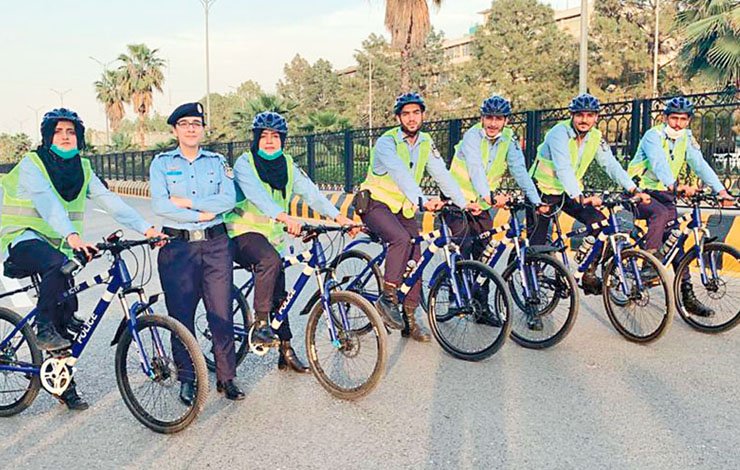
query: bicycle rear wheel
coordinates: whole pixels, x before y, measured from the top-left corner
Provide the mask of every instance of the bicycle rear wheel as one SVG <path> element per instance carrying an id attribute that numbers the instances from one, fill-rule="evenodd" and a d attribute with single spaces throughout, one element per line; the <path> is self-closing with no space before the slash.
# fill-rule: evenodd
<path id="1" fill-rule="evenodd" d="M 232 286 L 232 308 L 234 329 L 235 329 L 234 339 L 236 355 L 236 363 L 237 367 L 242 363 L 249 351 L 248 343 L 246 335 L 254 319 L 253 314 L 248 303 L 241 292 L 236 286 Z M 206 309 L 202 299 L 197 305 L 194 321 L 194 329 L 195 335 L 206 362 L 208 368 L 211 372 L 215 372 L 215 359 L 212 352 L 212 335 L 208 322 Z"/>
<path id="2" fill-rule="evenodd" d="M 724 243 L 710 243 L 703 246 L 702 255 L 707 283 L 703 282 L 701 278 L 701 269 L 697 253 L 693 250 L 686 254 L 679 264 L 674 281 L 674 293 L 679 314 L 692 327 L 702 332 L 709 333 L 718 333 L 734 328 L 740 321 L 740 251 L 733 247 Z M 688 311 L 683 299 L 681 285 L 684 281 L 684 277 L 691 286 L 697 301 L 710 308 L 715 314 L 708 316 L 699 316 Z"/>
<path id="3" fill-rule="evenodd" d="M 387 335 L 382 319 L 371 304 L 358 294 L 345 291 L 331 292 L 330 301 L 330 312 L 326 312 L 321 301 L 315 304 L 310 314 L 306 328 L 306 350 L 312 373 L 323 387 L 335 397 L 347 400 L 355 400 L 368 394 L 376 387 L 384 374 L 387 357 Z M 336 342 L 328 339 L 330 324 L 336 329 L 337 336 Z M 362 325 L 372 324 L 371 332 L 362 332 Z"/>
<path id="4" fill-rule="evenodd" d="M 433 335 L 442 348 L 454 357 L 470 361 L 480 361 L 496 353 L 503 345 L 510 332 L 511 301 L 510 296 L 500 275 L 487 266 L 477 261 L 458 261 L 453 271 L 456 283 L 459 287 L 460 297 L 456 302 L 451 273 L 446 270 L 437 277 L 430 291 L 427 317 Z"/>
<path id="5" fill-rule="evenodd" d="M 667 273 L 661 263 L 651 254 L 639 249 L 629 249 L 621 252 L 621 270 L 614 257 L 609 261 L 604 272 L 602 295 L 604 305 L 611 323 L 620 334 L 630 341 L 644 343 L 655 341 L 665 333 L 670 325 L 674 313 L 674 303 L 673 292 L 669 285 Z M 641 272 L 645 272 L 651 265 L 658 277 L 651 281 L 643 280 Z M 639 277 L 642 288 L 636 283 Z"/>
<path id="6" fill-rule="evenodd" d="M 11 334 L 22 320 L 21 316 L 11 310 L 0 307 L 0 341 L 8 339 L 7 343 L 0 351 L 0 364 L 9 367 L 33 367 L 38 368 L 42 362 L 42 354 L 35 343 L 35 336 L 27 324 L 10 337 Z M 0 374 L 0 417 L 12 416 L 25 410 L 35 400 L 41 387 L 39 373 L 32 374 L 20 371 L 8 371 L 2 370 Z"/>
<path id="7" fill-rule="evenodd" d="M 116 352 L 115 365 L 118 386 L 124 401 L 131 412 L 141 423 L 156 432 L 163 433 L 174 433 L 186 428 L 197 416 L 205 404 L 209 387 L 206 363 L 197 341 L 184 326 L 173 318 L 150 315 L 138 317 L 136 328 L 136 340 L 128 327 L 120 339 Z M 180 382 L 192 382 L 195 390 L 193 403 L 189 405 L 182 402 L 179 397 Z M 140 356 L 146 357 L 146 362 L 150 371 L 145 372 L 142 367 Z"/>

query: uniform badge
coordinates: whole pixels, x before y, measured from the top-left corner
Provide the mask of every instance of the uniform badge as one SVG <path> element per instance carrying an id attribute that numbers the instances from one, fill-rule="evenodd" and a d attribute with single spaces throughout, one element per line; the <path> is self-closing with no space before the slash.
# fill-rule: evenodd
<path id="1" fill-rule="evenodd" d="M 440 159 L 442 158 L 441 155 L 434 142 L 432 142 L 430 155 L 434 158 Z"/>
<path id="2" fill-rule="evenodd" d="M 224 158 L 221 162 L 223 166 L 226 177 L 230 179 L 234 179 L 234 176 L 233 169 L 228 163 Z"/>

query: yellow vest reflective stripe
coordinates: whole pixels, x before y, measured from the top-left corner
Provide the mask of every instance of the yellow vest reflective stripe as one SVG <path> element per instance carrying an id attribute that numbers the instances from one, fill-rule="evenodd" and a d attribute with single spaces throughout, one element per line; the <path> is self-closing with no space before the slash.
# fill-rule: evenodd
<path id="1" fill-rule="evenodd" d="M 465 198 L 469 202 L 479 202 L 485 211 L 491 207 L 477 193 L 474 188 L 464 159 L 459 153 L 462 143 L 462 139 L 455 147 L 455 152 L 450 169 L 450 173 L 460 187 Z M 507 155 L 509 147 L 514 135 L 513 130 L 506 126 L 498 138 L 499 142 L 494 160 L 488 169 L 486 176 L 491 192 L 499 187 L 501 179 L 507 168 Z M 489 166 L 490 150 L 489 141 L 484 135 L 480 145 L 480 155 L 485 169 Z M 474 129 L 483 129 L 480 122 L 471 128 Z"/>
<path id="2" fill-rule="evenodd" d="M 578 145 L 575 138 L 569 139 L 569 152 L 571 160 L 571 164 L 573 168 L 581 190 L 583 189 L 583 178 L 587 170 L 595 157 L 601 142 L 602 135 L 600 131 L 594 127 L 587 134 L 585 145 L 579 161 L 579 152 Z M 544 143 L 537 147 L 537 156 L 533 165 L 530 170 L 530 174 L 536 181 L 539 188 L 542 193 L 550 195 L 559 195 L 565 192 L 565 188 L 557 177 L 554 164 L 550 158 L 546 158 L 543 154 Z M 571 127 L 571 120 L 566 120 L 560 122 L 547 133 L 548 135 L 558 126 L 564 126 Z"/>
<path id="3" fill-rule="evenodd" d="M 284 248 L 285 234 L 282 223 L 278 222 L 264 214 L 243 194 L 237 184 L 238 200 L 235 209 L 225 215 L 224 220 L 230 237 L 233 238 L 248 232 L 255 232 L 263 235 L 280 251 Z M 265 189 L 275 202 L 285 213 L 289 213 L 289 205 L 293 193 L 294 177 L 294 166 L 292 156 L 285 154 L 288 176 L 284 199 L 281 191 L 274 191 L 268 183 L 262 182 Z M 247 158 L 254 173 L 259 178 L 251 153 L 248 153 L 239 158 Z"/>
<path id="4" fill-rule="evenodd" d="M 403 217 L 410 218 L 414 216 L 414 206 L 419 201 L 409 201 L 390 175 L 378 175 L 373 172 L 375 153 L 375 148 L 372 149 L 366 179 L 360 186 L 360 190 L 369 190 L 372 199 L 386 204 L 393 213 L 403 212 Z M 414 181 L 420 185 L 431 151 L 432 138 L 428 133 L 420 132 L 418 138 L 422 139 L 420 145 L 419 156 L 414 169 Z M 398 137 L 400 127 L 396 127 L 384 133 L 382 137 L 389 136 L 393 138 L 396 145 L 396 153 L 408 169 L 411 159 L 409 149 L 404 139 Z"/>
<path id="5" fill-rule="evenodd" d="M 0 225 L 0 251 L 4 252 L 16 237 L 26 230 L 32 230 L 44 238 L 55 248 L 61 250 L 67 257 L 72 257 L 72 251 L 60 234 L 53 229 L 40 215 L 31 200 L 19 198 L 18 193 L 20 170 L 20 164 L 18 164 L 2 179 L 3 195 L 3 204 Z M 65 209 L 76 232 L 83 236 L 83 223 L 87 193 L 92 173 L 90 161 L 85 158 L 81 158 L 84 179 L 82 187 L 76 198 L 71 201 L 67 201 L 60 196 L 54 187 L 43 163 L 35 152 L 30 152 L 23 158 L 28 158 L 33 164 L 37 166 L 44 176 L 50 183 L 51 190 Z"/>
<path id="6" fill-rule="evenodd" d="M 669 143 L 664 133 L 665 124 L 660 124 L 650 129 L 657 131 L 661 137 L 662 145 L 665 156 L 669 164 L 674 179 L 678 179 L 686 160 L 686 154 L 688 142 L 688 132 L 686 132 L 682 138 L 676 141 L 673 151 L 672 159 Z M 638 176 L 640 177 L 639 187 L 643 189 L 660 190 L 666 190 L 665 186 L 657 177 L 651 168 L 649 159 L 643 154 L 642 160 L 638 160 L 640 153 L 641 141 L 637 155 L 630 162 L 628 166 L 628 173 L 631 178 Z"/>

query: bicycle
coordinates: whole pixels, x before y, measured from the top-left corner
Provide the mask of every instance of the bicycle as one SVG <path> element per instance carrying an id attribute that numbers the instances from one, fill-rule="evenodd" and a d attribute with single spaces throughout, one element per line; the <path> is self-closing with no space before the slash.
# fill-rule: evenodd
<path id="1" fill-rule="evenodd" d="M 306 348 L 310 369 L 322 387 L 334 396 L 342 399 L 355 400 L 368 394 L 376 387 L 384 374 L 387 357 L 387 335 L 381 319 L 373 306 L 359 295 L 339 289 L 326 258 L 325 251 L 319 239 L 320 235 L 335 232 L 346 233 L 351 227 L 314 226 L 306 224 L 303 228 L 303 243 L 311 242 L 311 248 L 295 256 L 283 258 L 283 268 L 304 264 L 304 269 L 295 282 L 292 289 L 271 319 L 270 325 L 275 332 L 286 318 L 311 277 L 315 277 L 318 287 L 313 303 L 306 306 L 300 314 L 309 314 L 306 330 Z M 233 288 L 235 338 L 237 365 L 241 363 L 250 351 L 259 356 L 265 355 L 274 346 L 264 347 L 253 343 L 254 317 L 246 300 L 254 287 L 254 277 L 250 276 L 244 284 Z M 213 369 L 215 364 L 210 354 L 210 334 L 204 312 L 199 312 L 196 316 L 196 334 L 209 368 Z M 328 341 L 319 340 L 324 332 Z"/>
<path id="2" fill-rule="evenodd" d="M 137 420 L 155 432 L 174 433 L 185 429 L 196 417 L 203 407 L 208 394 L 208 383 L 206 366 L 195 339 L 185 327 L 173 318 L 154 315 L 151 306 L 158 301 L 159 293 L 145 299 L 144 282 L 139 286 L 134 285 L 122 253 L 135 247 L 147 245 L 153 247 L 160 239 L 130 241 L 121 239 L 121 232 L 117 231 L 107 237 L 105 242 L 96 244 L 98 258 L 107 251 L 112 259 L 106 276 L 96 275 L 92 280 L 83 282 L 71 287 L 60 297 L 60 301 L 99 285 L 107 286 L 91 315 L 75 332 L 70 350 L 53 351 L 43 358 L 32 329 L 39 311 L 36 307 L 24 317 L 9 309 L 0 306 L 0 369 L 3 379 L 0 383 L 0 416 L 11 416 L 21 412 L 30 406 L 42 388 L 54 396 L 60 396 L 69 386 L 75 374 L 75 366 L 97 328 L 114 297 L 118 297 L 124 313 L 110 346 L 116 345 L 115 369 L 118 388 L 126 405 Z M 24 271 L 21 267 L 6 263 L 5 276 L 21 279 L 31 276 L 31 285 L 2 294 L 1 298 L 34 289 L 38 296 L 40 277 Z M 195 389 L 195 399 L 189 407 L 179 400 L 179 380 L 193 381 Z M 177 343 L 182 346 L 190 363 L 176 364 L 166 347 Z M 69 261 L 61 268 L 65 274 L 74 275 L 86 264 L 75 259 Z M 133 294 L 139 298 L 129 307 L 126 297 Z M 157 398 L 171 399 L 172 404 L 164 403 Z"/>
<path id="3" fill-rule="evenodd" d="M 712 237 L 708 228 L 701 218 L 701 204 L 706 201 L 712 205 L 718 205 L 718 198 L 710 193 L 700 192 L 686 198 L 692 209 L 669 223 L 666 228 L 669 235 L 659 251 L 660 261 L 666 268 L 677 260 L 673 285 L 673 290 L 678 312 L 685 322 L 697 330 L 706 333 L 718 333 L 734 328 L 740 320 L 740 251 L 731 245 L 716 241 L 716 237 Z M 699 316 L 688 312 L 681 295 L 681 285 L 685 277 L 693 287 L 701 287 L 706 295 L 700 301 L 711 308 L 716 314 L 711 316 Z M 636 229 L 635 243 L 640 243 L 644 237 L 640 228 Z M 694 243 L 687 251 L 682 250 L 691 236 Z"/>
<path id="4" fill-rule="evenodd" d="M 421 281 L 424 271 L 437 251 L 442 250 L 445 259 L 436 268 L 431 276 L 427 315 L 430 328 L 435 339 L 446 352 L 457 358 L 470 361 L 480 361 L 493 355 L 502 347 L 510 329 L 511 299 L 501 276 L 488 266 L 478 261 L 460 259 L 459 248 L 451 239 L 444 217 L 440 217 L 440 229 L 413 238 L 410 243 L 419 244 L 429 242 L 418 264 L 410 260 L 397 293 L 400 306 L 415 283 Z M 380 243 L 378 236 L 371 234 L 369 238 L 356 240 L 346 246 L 345 250 L 332 263 L 339 285 L 344 289 L 359 294 L 372 303 L 378 299 L 383 280 L 381 266 L 387 255 L 387 246 L 381 243 L 381 252 L 374 257 L 356 248 L 361 245 Z M 383 320 L 390 328 L 401 329 L 403 325 L 384 315 Z M 448 212 L 461 210 L 448 203 L 436 215 L 443 215 Z"/>
<path id="5" fill-rule="evenodd" d="M 515 213 L 528 207 L 525 199 L 522 195 L 515 195 L 505 206 L 510 212 L 510 218 L 508 223 L 481 233 L 477 238 L 488 243 L 479 260 L 493 269 L 503 255 L 507 247 L 512 247 L 508 262 L 502 276 L 508 287 L 515 307 L 511 334 L 511 338 L 519 345 L 533 349 L 542 349 L 551 347 L 562 341 L 572 329 L 578 314 L 580 304 L 576 281 L 564 264 L 552 255 L 565 250 L 565 246 L 530 246 L 527 238 L 522 235 L 522 225 Z M 500 241 L 493 238 L 496 234 L 504 233 L 504 238 Z"/>
<path id="6" fill-rule="evenodd" d="M 559 209 L 551 216 L 555 219 L 555 238 L 552 242 L 553 246 L 565 248 L 565 238 L 591 236 L 591 241 L 587 243 L 585 238 L 576 255 L 578 277 L 582 285 L 582 276 L 593 263 L 600 263 L 602 271 L 601 293 L 605 309 L 612 325 L 624 337 L 632 342 L 645 343 L 655 341 L 667 331 L 674 314 L 673 290 L 669 286 L 668 276 L 663 266 L 653 255 L 639 248 L 630 238 L 630 234 L 622 232 L 617 214 L 626 206 L 634 205 L 638 202 L 626 195 L 604 192 L 603 203 L 609 214 L 604 220 L 570 232 L 564 235 L 557 216 Z M 570 264 L 564 248 L 561 252 L 563 263 L 570 270 Z M 642 279 L 648 269 L 657 274 L 651 279 Z M 599 236 L 592 237 L 597 231 Z"/>

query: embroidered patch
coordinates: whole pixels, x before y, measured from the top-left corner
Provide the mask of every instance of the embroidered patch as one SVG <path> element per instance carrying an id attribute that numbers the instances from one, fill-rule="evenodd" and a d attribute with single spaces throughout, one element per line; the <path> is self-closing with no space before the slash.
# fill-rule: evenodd
<path id="1" fill-rule="evenodd" d="M 232 179 L 234 178 L 233 168 L 229 165 L 227 161 L 222 159 L 221 162 L 224 168 L 224 171 L 227 178 Z"/>

